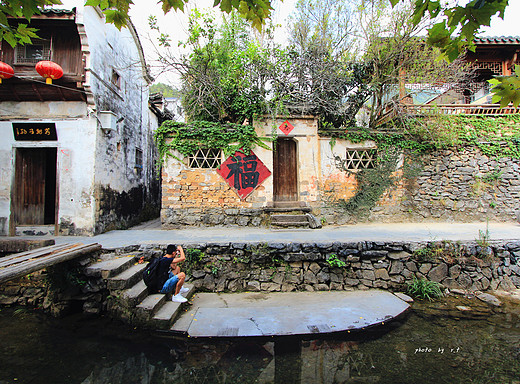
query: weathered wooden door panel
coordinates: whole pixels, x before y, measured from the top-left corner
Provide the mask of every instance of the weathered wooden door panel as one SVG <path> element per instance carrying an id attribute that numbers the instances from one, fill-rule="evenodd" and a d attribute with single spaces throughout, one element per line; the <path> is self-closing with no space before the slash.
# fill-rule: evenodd
<path id="1" fill-rule="evenodd" d="M 273 163 L 274 201 L 298 201 L 297 184 L 297 150 L 296 141 L 288 138 L 279 138 L 276 144 L 276 148 L 273 154 Z"/>
<path id="2" fill-rule="evenodd" d="M 52 148 L 19 148 L 16 153 L 15 176 L 15 185 L 13 198 L 14 222 L 19 225 L 38 225 L 53 224 L 55 220 L 56 175 L 56 149 Z"/>

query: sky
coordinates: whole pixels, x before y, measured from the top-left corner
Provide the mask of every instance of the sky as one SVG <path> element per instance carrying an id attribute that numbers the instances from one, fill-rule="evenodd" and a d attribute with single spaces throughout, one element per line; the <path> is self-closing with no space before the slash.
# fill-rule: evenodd
<path id="1" fill-rule="evenodd" d="M 177 49 L 177 41 L 182 41 L 187 37 L 187 32 L 189 9 L 197 8 L 202 9 L 213 9 L 213 0 L 190 0 L 184 13 L 172 11 L 165 15 L 162 11 L 161 6 L 154 0 L 133 0 L 134 4 L 131 9 L 130 14 L 132 20 L 138 32 L 149 63 L 153 63 L 154 49 L 152 43 L 155 39 L 150 33 L 150 29 L 148 25 L 148 18 L 151 14 L 157 17 L 159 28 L 164 32 L 169 34 L 172 40 L 172 48 Z M 520 17 L 520 0 L 509 0 L 510 5 L 506 9 L 504 20 L 496 18 L 492 21 L 491 27 L 484 27 L 480 36 L 507 36 L 520 35 L 520 29 L 517 24 Z M 298 0 L 284 0 L 283 3 L 279 0 L 273 0 L 273 20 L 274 24 L 285 25 L 297 1 Z M 82 0 L 62 0 L 65 7 L 71 8 Z M 176 82 L 175 77 L 169 77 L 162 75 L 155 80 L 165 82 Z M 283 40 L 288 35 L 284 32 L 282 27 L 276 37 L 280 37 Z"/>

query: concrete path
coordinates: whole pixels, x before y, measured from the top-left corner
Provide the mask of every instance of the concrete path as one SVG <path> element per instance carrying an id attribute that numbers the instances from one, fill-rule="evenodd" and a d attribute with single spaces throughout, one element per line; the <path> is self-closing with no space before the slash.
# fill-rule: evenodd
<path id="1" fill-rule="evenodd" d="M 55 239 L 57 244 L 69 242 L 98 243 L 106 249 L 110 249 L 132 245 L 161 244 L 215 243 L 246 242 L 319 242 L 380 241 L 437 241 L 441 240 L 464 241 L 471 241 L 478 240 L 481 235 L 488 233 L 490 240 L 520 240 L 520 224 L 516 223 L 402 223 L 376 224 L 363 224 L 339 226 L 325 226 L 321 229 L 272 230 L 268 228 L 232 227 L 196 227 L 183 229 L 165 230 L 160 229 L 160 223 L 156 220 L 128 230 L 116 230 L 91 237 L 69 237 L 65 236 L 47 237 L 41 237 Z"/>
<path id="2" fill-rule="evenodd" d="M 173 326 L 172 331 L 191 337 L 246 337 L 324 334 L 344 331 L 357 330 L 391 321 L 409 308 L 408 304 L 390 292 L 378 290 L 362 291 L 287 292 L 267 293 L 199 293 L 194 296 L 192 306 L 178 318 Z"/>

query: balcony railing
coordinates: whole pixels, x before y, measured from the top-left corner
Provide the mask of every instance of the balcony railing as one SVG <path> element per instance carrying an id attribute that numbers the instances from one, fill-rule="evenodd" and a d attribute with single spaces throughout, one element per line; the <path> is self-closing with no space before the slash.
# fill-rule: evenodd
<path id="1" fill-rule="evenodd" d="M 459 115 L 463 114 L 470 115 L 491 115 L 496 116 L 514 114 L 520 113 L 520 108 L 509 106 L 501 108 L 499 104 L 484 104 L 480 105 L 466 104 L 427 105 L 399 104 L 398 106 L 391 108 L 384 112 L 378 120 L 377 125 L 382 124 L 391 120 L 399 116 L 425 116 L 438 114 L 447 115 Z"/>

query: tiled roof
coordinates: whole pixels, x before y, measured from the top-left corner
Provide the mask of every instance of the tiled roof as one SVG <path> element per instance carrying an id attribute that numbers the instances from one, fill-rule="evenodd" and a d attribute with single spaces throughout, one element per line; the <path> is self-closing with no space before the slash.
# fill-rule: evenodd
<path id="1" fill-rule="evenodd" d="M 50 8 L 46 8 L 42 10 L 41 11 L 42 14 L 67 15 L 74 15 L 75 13 L 75 8 L 71 9 L 73 10 L 61 9 Z"/>
<path id="2" fill-rule="evenodd" d="M 477 44 L 520 44 L 520 36 L 490 36 L 488 37 L 481 37 L 475 38 L 474 42 Z"/>

